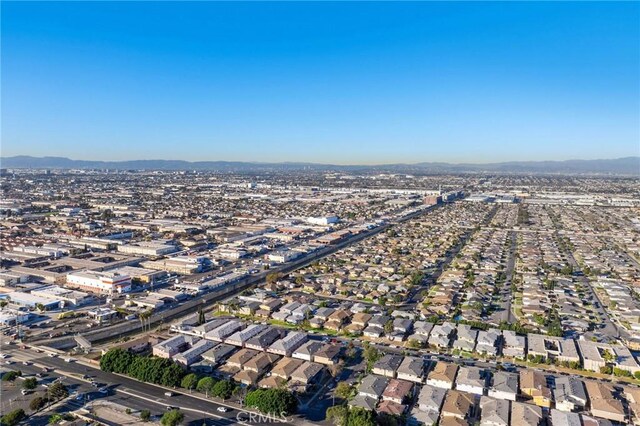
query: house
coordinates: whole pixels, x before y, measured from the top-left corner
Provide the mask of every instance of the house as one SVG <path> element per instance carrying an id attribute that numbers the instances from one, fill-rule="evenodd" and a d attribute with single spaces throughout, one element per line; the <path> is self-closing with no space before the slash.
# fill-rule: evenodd
<path id="1" fill-rule="evenodd" d="M 381 397 L 389 382 L 388 378 L 372 374 L 371 374 L 364 377 L 360 384 L 358 391 L 359 394 L 373 398 L 377 401 Z"/>
<path id="2" fill-rule="evenodd" d="M 457 390 L 452 390 L 447 392 L 442 408 L 440 419 L 441 423 L 449 417 L 465 422 L 464 424 L 468 424 L 468 420 L 474 417 L 475 404 L 473 396 Z"/>
<path id="3" fill-rule="evenodd" d="M 468 420 L 464 420 L 457 417 L 447 416 L 443 417 L 442 414 L 438 422 L 438 426 L 469 426 Z"/>
<path id="4" fill-rule="evenodd" d="M 307 385 L 314 383 L 322 374 L 324 370 L 324 366 L 320 364 L 315 363 L 306 361 L 291 374 L 291 381 Z"/>
<path id="5" fill-rule="evenodd" d="M 214 347 L 215 343 L 211 341 L 202 339 L 193 345 L 187 350 L 173 357 L 174 361 L 186 367 L 190 366 L 196 362 L 202 360 L 202 354 Z"/>
<path id="6" fill-rule="evenodd" d="M 364 329 L 373 316 L 372 315 L 367 313 L 361 312 L 362 313 L 358 313 L 354 314 L 351 320 L 351 324 L 361 328 L 359 329 Z"/>
<path id="7" fill-rule="evenodd" d="M 327 307 L 323 307 L 318 309 L 317 309 L 313 317 L 318 318 L 324 321 L 327 321 L 331 315 L 335 312 L 335 309 Z"/>
<path id="8" fill-rule="evenodd" d="M 500 346 L 501 334 L 500 330 L 494 329 L 490 329 L 486 330 L 482 330 L 478 332 L 477 340 L 475 350 L 476 352 L 484 354 L 491 356 L 495 356 L 498 354 Z"/>
<path id="9" fill-rule="evenodd" d="M 234 346 L 221 343 L 210 349 L 202 354 L 202 358 L 210 363 L 215 365 L 220 363 L 229 357 L 237 348 Z"/>
<path id="10" fill-rule="evenodd" d="M 252 324 L 246 328 L 235 333 L 224 339 L 225 343 L 237 346 L 243 347 L 246 342 L 251 338 L 263 332 L 268 328 L 266 325 L 258 324 Z"/>
<path id="11" fill-rule="evenodd" d="M 369 326 L 375 326 L 380 328 L 384 328 L 387 323 L 387 322 L 391 320 L 391 316 L 385 315 L 377 314 L 372 316 L 368 323 Z"/>
<path id="12" fill-rule="evenodd" d="M 640 425 L 640 388 L 629 386 L 625 386 L 623 389 L 624 395 L 628 405 L 629 414 L 633 421 L 634 425 Z"/>
<path id="13" fill-rule="evenodd" d="M 377 412 L 382 413 L 388 414 L 392 416 L 402 416 L 404 413 L 407 407 L 406 405 L 399 404 L 393 401 L 388 400 L 384 400 L 379 403 L 377 408 Z"/>
<path id="14" fill-rule="evenodd" d="M 457 337 L 453 344 L 453 348 L 462 351 L 469 352 L 473 352 L 475 347 L 478 333 L 478 331 L 471 328 L 470 326 L 462 324 L 457 325 Z"/>
<path id="15" fill-rule="evenodd" d="M 626 419 L 624 408 L 621 401 L 615 397 L 615 390 L 611 385 L 596 381 L 589 380 L 584 382 L 591 409 L 591 412 L 594 416 L 604 418 L 610 420 L 624 423 Z"/>
<path id="16" fill-rule="evenodd" d="M 417 357 L 405 356 L 401 364 L 397 369 L 397 378 L 400 379 L 418 383 L 422 383 L 424 376 L 424 359 Z"/>
<path id="17" fill-rule="evenodd" d="M 438 362 L 432 371 L 428 374 L 426 383 L 432 386 L 445 389 L 452 389 L 458 369 L 458 364 L 453 364 L 441 362 Z"/>
<path id="18" fill-rule="evenodd" d="M 290 379 L 292 373 L 304 363 L 304 361 L 297 359 L 285 357 L 278 361 L 273 367 L 271 371 L 271 376 L 279 377 L 285 380 L 285 381 Z"/>
<path id="19" fill-rule="evenodd" d="M 395 379 L 391 379 L 389 382 L 382 395 L 382 399 L 394 402 L 398 404 L 403 404 L 411 395 L 413 388 L 413 383 L 407 381 Z"/>
<path id="20" fill-rule="evenodd" d="M 440 388 L 436 388 L 428 385 L 424 385 L 420 393 L 417 404 L 414 407 L 407 419 L 407 423 L 411 425 L 419 425 L 417 424 L 431 425 L 436 424 L 440 415 L 440 411 L 446 394 L 446 390 Z"/>
<path id="21" fill-rule="evenodd" d="M 344 310 L 337 310 L 330 315 L 324 325 L 325 328 L 336 331 L 339 331 L 342 327 L 347 322 L 350 317 L 350 313 Z"/>
<path id="22" fill-rule="evenodd" d="M 580 357 L 574 340 L 558 337 L 548 336 L 531 333 L 527 335 L 528 350 L 528 357 L 536 356 L 540 356 L 544 359 L 557 360 L 561 362 L 580 362 Z"/>
<path id="23" fill-rule="evenodd" d="M 496 371 L 493 375 L 492 384 L 488 391 L 488 396 L 496 399 L 516 401 L 516 399 L 518 392 L 518 374 L 501 371 Z"/>
<path id="24" fill-rule="evenodd" d="M 441 325 L 435 325 L 431 331 L 428 341 L 429 345 L 440 348 L 448 348 L 451 343 L 451 339 L 455 331 L 455 327 L 449 322 L 446 322 Z"/>
<path id="25" fill-rule="evenodd" d="M 314 356 L 314 362 L 329 366 L 337 364 L 339 359 L 339 355 L 341 351 L 341 347 L 339 345 L 327 343 L 322 346 L 319 350 L 317 350 Z"/>
<path id="26" fill-rule="evenodd" d="M 417 403 L 420 410 L 425 411 L 433 411 L 439 414 L 447 391 L 444 389 L 428 385 L 424 385 L 421 390 L 418 399 Z"/>
<path id="27" fill-rule="evenodd" d="M 283 312 L 290 315 L 292 314 L 294 310 L 301 306 L 301 303 L 295 302 L 297 301 L 292 301 L 280 307 L 280 311 L 278 312 Z"/>
<path id="28" fill-rule="evenodd" d="M 459 368 L 456 380 L 456 390 L 478 395 L 483 395 L 487 380 L 487 373 L 483 370 L 477 367 L 464 366 Z"/>
<path id="29" fill-rule="evenodd" d="M 348 406 L 352 408 L 356 407 L 371 411 L 375 411 L 378 403 L 378 398 L 373 398 L 364 394 L 359 394 L 349 401 Z"/>
<path id="30" fill-rule="evenodd" d="M 552 401 L 552 391 L 548 388 L 546 378 L 541 372 L 534 370 L 526 369 L 520 371 L 520 388 L 522 393 L 531 397 L 536 405 L 543 407 L 550 408 Z"/>
<path id="31" fill-rule="evenodd" d="M 284 337 L 272 343 L 267 350 L 268 352 L 288 357 L 292 355 L 293 351 L 299 347 L 309 339 L 307 333 L 301 332 L 290 332 Z"/>
<path id="32" fill-rule="evenodd" d="M 252 370 L 242 370 L 233 375 L 233 380 L 242 384 L 246 386 L 251 386 L 256 385 L 260 376 L 259 374 Z"/>
<path id="33" fill-rule="evenodd" d="M 258 387 L 263 388 L 282 388 L 286 386 L 287 380 L 281 377 L 272 375 L 267 375 L 260 380 L 257 384 Z"/>
<path id="34" fill-rule="evenodd" d="M 511 402 L 511 424 L 519 426 L 540 426 L 543 421 L 543 413 L 541 408 L 535 405 L 518 402 Z"/>
<path id="35" fill-rule="evenodd" d="M 270 327 L 261 332 L 253 337 L 247 340 L 244 345 L 247 348 L 263 351 L 267 350 L 270 346 L 272 344 L 283 336 L 283 330 L 275 327 Z"/>
<path id="36" fill-rule="evenodd" d="M 589 416 L 585 414 L 581 414 L 580 416 L 582 421 L 582 426 L 613 426 L 613 424 L 610 420 Z"/>
<path id="37" fill-rule="evenodd" d="M 202 338 L 210 331 L 213 330 L 230 321 L 229 319 L 219 318 L 207 322 L 198 326 L 193 327 L 190 331 L 184 330 L 179 330 L 186 334 L 192 334 Z"/>
<path id="38" fill-rule="evenodd" d="M 481 413 L 480 426 L 509 426 L 510 410 L 510 402 L 507 400 L 494 399 L 483 395 L 480 399 L 480 407 Z"/>
<path id="39" fill-rule="evenodd" d="M 364 336 L 372 338 L 378 338 L 382 336 L 384 332 L 384 331 L 383 327 L 369 324 L 364 330 L 363 333 Z"/>
<path id="40" fill-rule="evenodd" d="M 279 359 L 278 355 L 263 352 L 253 357 L 241 367 L 245 370 L 254 371 L 259 377 L 270 368 L 273 363 Z"/>
<path id="41" fill-rule="evenodd" d="M 413 321 L 409 319 L 399 318 L 397 318 L 393 320 L 393 330 L 397 332 L 402 334 L 406 334 L 410 332 L 413 326 Z"/>
<path id="42" fill-rule="evenodd" d="M 550 422 L 551 426 L 582 426 L 581 418 L 579 414 L 570 412 L 566 412 L 555 409 L 551 409 L 550 414 Z"/>
<path id="43" fill-rule="evenodd" d="M 240 350 L 227 359 L 226 365 L 233 367 L 241 368 L 245 364 L 254 357 L 260 353 L 258 351 L 251 349 L 245 349 Z"/>
<path id="44" fill-rule="evenodd" d="M 585 369 L 597 372 L 603 367 L 609 364 L 616 368 L 628 371 L 633 374 L 640 371 L 640 366 L 634 357 L 626 346 L 618 345 L 611 345 L 607 343 L 599 342 L 595 342 L 588 340 L 579 340 L 578 344 L 583 360 L 583 365 Z"/>
<path id="45" fill-rule="evenodd" d="M 503 330 L 502 334 L 503 338 L 503 346 L 502 351 L 504 356 L 510 357 L 518 359 L 524 359 L 526 356 L 526 340 L 525 336 L 517 335 L 514 331 L 508 330 Z"/>
<path id="46" fill-rule="evenodd" d="M 293 352 L 292 357 L 308 361 L 313 361 L 314 354 L 323 346 L 323 342 L 313 341 L 308 341 L 300 346 Z"/>
<path id="47" fill-rule="evenodd" d="M 386 354 L 373 365 L 372 372 L 375 374 L 392 378 L 396 377 L 396 372 L 402 361 L 404 357 L 397 355 Z"/>
<path id="48" fill-rule="evenodd" d="M 571 376 L 562 376 L 556 378 L 554 392 L 555 406 L 557 410 L 568 412 L 577 411 L 583 411 L 587 405 L 588 401 L 582 380 Z"/>
<path id="49" fill-rule="evenodd" d="M 200 339 L 191 336 L 180 334 L 157 344 L 153 346 L 152 351 L 153 356 L 164 358 L 170 358 L 185 350 Z"/>
<path id="50" fill-rule="evenodd" d="M 411 336 L 416 335 L 420 335 L 428 338 L 433 327 L 433 323 L 424 321 L 418 321 L 414 323 L 413 333 L 415 333 Z"/>

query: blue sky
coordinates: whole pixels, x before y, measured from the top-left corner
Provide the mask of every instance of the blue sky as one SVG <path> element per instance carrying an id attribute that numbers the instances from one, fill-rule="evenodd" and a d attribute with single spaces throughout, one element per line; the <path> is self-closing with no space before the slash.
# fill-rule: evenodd
<path id="1" fill-rule="evenodd" d="M 65 156 L 76 159 L 160 159 L 276 161 L 303 161 L 360 164 L 427 161 L 480 162 L 515 160 L 613 158 L 640 154 L 640 3 L 543 2 L 459 3 L 334 3 L 96 2 L 2 2 L 2 7 L 2 155 Z"/>

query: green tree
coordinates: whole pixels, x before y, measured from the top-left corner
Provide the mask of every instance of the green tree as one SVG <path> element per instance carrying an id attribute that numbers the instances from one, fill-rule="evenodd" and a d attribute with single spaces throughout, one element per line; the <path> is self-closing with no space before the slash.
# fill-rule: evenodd
<path id="1" fill-rule="evenodd" d="M 4 426 L 12 426 L 16 425 L 26 417 L 26 415 L 23 409 L 19 408 L 8 413 L 4 415 L 0 418 L 0 423 Z"/>
<path id="2" fill-rule="evenodd" d="M 205 315 L 202 309 L 199 309 L 198 314 L 199 315 L 198 320 L 198 325 L 201 325 L 205 323 L 206 322 Z"/>
<path id="3" fill-rule="evenodd" d="M 173 409 L 165 412 L 161 419 L 161 424 L 164 426 L 176 426 L 182 423 L 184 419 L 184 414 L 179 410 Z"/>
<path id="4" fill-rule="evenodd" d="M 349 410 L 349 414 L 347 420 L 346 426 L 374 426 L 376 425 L 374 412 L 359 407 L 355 407 Z"/>
<path id="5" fill-rule="evenodd" d="M 612 374 L 613 370 L 611 366 L 607 365 L 600 367 L 600 373 L 603 374 Z"/>
<path id="6" fill-rule="evenodd" d="M 57 424 L 64 420 L 63 414 L 55 413 L 49 417 L 48 423 L 51 424 Z"/>
<path id="7" fill-rule="evenodd" d="M 278 281 L 282 276 L 282 274 L 281 273 L 273 272 L 275 273 L 271 273 L 267 274 L 266 278 L 266 282 L 269 283 L 274 283 Z"/>
<path id="8" fill-rule="evenodd" d="M 176 387 L 181 381 L 181 379 L 184 374 L 184 370 L 178 365 L 170 361 L 169 362 L 170 365 L 166 366 L 163 372 L 159 383 L 165 386 Z M 158 383 L 157 381 L 153 383 Z"/>
<path id="9" fill-rule="evenodd" d="M 206 393 L 210 393 L 212 389 L 216 382 L 212 377 L 202 377 L 198 382 L 196 386 L 196 390 L 199 392 Z"/>
<path id="10" fill-rule="evenodd" d="M 353 388 L 349 383 L 345 382 L 339 382 L 335 390 L 335 394 L 339 397 L 346 400 L 347 399 L 351 396 L 353 389 Z"/>
<path id="11" fill-rule="evenodd" d="M 611 363 L 615 362 L 616 358 L 614 354 L 610 351 L 607 349 L 605 349 L 602 353 L 602 357 L 607 363 Z"/>
<path id="12" fill-rule="evenodd" d="M 9 381 L 13 382 L 16 378 L 22 375 L 21 371 L 19 370 L 15 371 L 11 370 L 2 375 L 2 381 Z"/>
<path id="13" fill-rule="evenodd" d="M 120 348 L 111 348 L 100 358 L 100 366 L 101 370 L 108 372 L 123 373 L 127 373 L 132 363 L 135 356 L 129 352 Z"/>
<path id="14" fill-rule="evenodd" d="M 409 339 L 408 344 L 411 349 L 420 349 L 424 346 L 422 344 L 419 340 L 413 339 Z"/>
<path id="15" fill-rule="evenodd" d="M 191 391 L 195 388 L 198 383 L 198 378 L 196 374 L 192 373 L 191 373 L 184 376 L 181 381 L 181 387 L 182 387 Z"/>
<path id="16" fill-rule="evenodd" d="M 424 274 L 418 271 L 414 271 L 411 276 L 410 279 L 410 284 L 416 286 L 421 284 L 424 278 Z"/>
<path id="17" fill-rule="evenodd" d="M 223 380 L 216 382 L 210 393 L 214 396 L 225 400 L 231 397 L 234 387 L 235 387 L 233 383 L 227 380 Z"/>
<path id="18" fill-rule="evenodd" d="M 32 411 L 36 411 L 40 409 L 46 405 L 47 400 L 44 398 L 40 396 L 36 396 L 35 398 L 30 401 L 29 407 Z"/>
<path id="19" fill-rule="evenodd" d="M 47 393 L 49 400 L 57 400 L 62 399 L 68 397 L 69 393 L 67 388 L 60 382 L 56 382 L 49 387 Z"/>
<path id="20" fill-rule="evenodd" d="M 27 390 L 31 390 L 36 388 L 37 386 L 37 380 L 35 377 L 31 377 L 25 379 L 22 384 L 23 389 Z"/>
<path id="21" fill-rule="evenodd" d="M 278 415 L 288 415 L 294 413 L 297 407 L 297 400 L 293 394 L 287 390 L 283 389 L 274 388 L 270 389 L 259 389 L 249 392 L 245 399 L 245 403 L 248 407 L 252 407 L 256 408 L 263 413 L 268 413 Z"/>
<path id="22" fill-rule="evenodd" d="M 370 373 L 373 366 L 383 355 L 373 346 L 367 343 L 364 349 L 364 358 L 366 362 L 366 371 Z"/>
<path id="23" fill-rule="evenodd" d="M 151 417 L 151 414 L 149 410 L 148 410 L 145 409 L 140 412 L 140 418 L 143 422 L 147 422 L 150 421 Z"/>
<path id="24" fill-rule="evenodd" d="M 348 407 L 345 405 L 339 405 L 337 406 L 329 407 L 326 411 L 326 416 L 327 420 L 331 421 L 334 425 L 339 426 L 345 426 L 347 422 L 349 411 Z"/>

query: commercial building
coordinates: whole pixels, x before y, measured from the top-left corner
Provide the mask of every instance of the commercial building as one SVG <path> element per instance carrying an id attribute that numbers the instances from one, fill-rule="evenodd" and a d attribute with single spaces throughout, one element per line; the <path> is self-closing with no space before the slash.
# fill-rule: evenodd
<path id="1" fill-rule="evenodd" d="M 173 245 L 160 242 L 141 242 L 136 244 L 118 245 L 116 250 L 121 253 L 155 257 L 166 255 L 177 251 L 178 249 Z"/>
<path id="2" fill-rule="evenodd" d="M 76 288 L 96 293 L 110 294 L 119 293 L 125 293 L 131 291 L 131 277 L 128 275 L 122 275 L 118 273 L 103 271 L 82 271 L 67 274 L 67 285 Z"/>

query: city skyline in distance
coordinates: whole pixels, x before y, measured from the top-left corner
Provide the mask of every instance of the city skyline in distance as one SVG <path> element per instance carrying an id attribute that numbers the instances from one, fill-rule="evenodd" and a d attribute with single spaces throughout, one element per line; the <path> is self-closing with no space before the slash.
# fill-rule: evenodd
<path id="1" fill-rule="evenodd" d="M 176 3 L 165 2 L 119 3 L 80 2 L 63 3 L 2 2 L 3 97 L 2 155 L 62 156 L 80 159 L 127 160 L 132 158 L 203 159 L 262 162 L 307 162 L 331 164 L 385 164 L 422 162 L 483 163 L 508 161 L 616 158 L 638 155 L 640 135 L 639 45 L 640 7 L 637 3 Z"/>
<path id="2" fill-rule="evenodd" d="M 209 160 L 193 161 L 162 159 L 145 159 L 114 161 L 92 160 L 79 160 L 53 156 L 36 157 L 22 156 L 0 157 L 0 166 L 4 168 L 21 169 L 105 169 L 124 170 L 135 169 L 158 170 L 243 171 L 260 171 L 275 169 L 292 171 L 309 170 L 323 171 L 366 172 L 378 171 L 385 172 L 412 173 L 500 172 L 511 173 L 595 174 L 631 175 L 640 177 L 640 156 L 634 156 L 611 159 L 594 159 L 590 160 L 576 159 L 556 161 L 552 160 L 542 161 L 515 161 L 484 163 L 463 163 L 429 162 L 365 164 L 350 164 L 303 162 L 264 162 Z"/>

